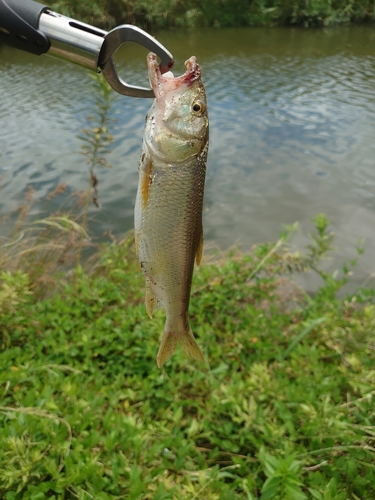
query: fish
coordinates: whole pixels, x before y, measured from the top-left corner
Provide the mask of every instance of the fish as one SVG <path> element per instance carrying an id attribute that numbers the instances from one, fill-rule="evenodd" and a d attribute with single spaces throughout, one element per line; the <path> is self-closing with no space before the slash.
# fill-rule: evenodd
<path id="1" fill-rule="evenodd" d="M 208 149 L 208 136 L 209 126 L 205 88 L 201 79 L 202 70 L 194 55 L 185 62 L 186 72 L 175 78 L 171 72 L 162 75 L 155 54 L 151 53 L 147 57 L 148 74 L 155 98 L 146 118 L 141 155 L 138 167 L 139 179 L 134 212 L 134 230 L 136 251 L 146 283 L 145 303 L 147 313 L 151 319 L 154 311 L 163 306 L 166 312 L 166 320 L 156 361 L 159 369 L 167 362 L 179 343 L 186 353 L 204 363 L 205 359 L 189 325 L 188 314 L 194 264 L 200 265 L 203 251 L 203 236 L 202 213 Z"/>

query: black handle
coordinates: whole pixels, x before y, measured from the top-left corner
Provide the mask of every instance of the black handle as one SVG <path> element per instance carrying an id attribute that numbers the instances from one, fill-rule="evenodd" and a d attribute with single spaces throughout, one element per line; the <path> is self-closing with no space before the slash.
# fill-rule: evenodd
<path id="1" fill-rule="evenodd" d="M 39 3 L 29 0 L 0 0 L 0 43 L 13 47 L 38 55 L 40 55 L 48 51 L 50 47 L 50 43 L 48 39 L 42 32 L 38 30 L 40 16 L 48 7 Z"/>

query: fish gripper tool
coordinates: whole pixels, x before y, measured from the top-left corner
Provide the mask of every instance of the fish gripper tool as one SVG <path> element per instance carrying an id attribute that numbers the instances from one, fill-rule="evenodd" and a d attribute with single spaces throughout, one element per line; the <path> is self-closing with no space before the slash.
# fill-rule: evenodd
<path id="1" fill-rule="evenodd" d="M 38 55 L 46 53 L 64 60 L 75 63 L 94 71 L 101 71 L 108 82 L 114 90 L 120 94 L 135 97 L 154 97 L 153 89 L 128 84 L 118 74 L 113 57 L 118 48 L 125 42 L 134 42 L 155 53 L 160 59 L 160 69 L 162 74 L 168 71 L 173 67 L 173 56 L 162 44 L 145 31 L 135 26 L 127 24 L 118 26 L 108 32 L 52 11 L 46 6 L 31 0 L 0 0 L 0 43 Z"/>

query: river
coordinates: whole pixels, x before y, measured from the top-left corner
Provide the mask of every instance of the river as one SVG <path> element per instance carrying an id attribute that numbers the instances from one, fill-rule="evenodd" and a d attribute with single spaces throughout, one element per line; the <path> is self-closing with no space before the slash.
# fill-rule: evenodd
<path id="1" fill-rule="evenodd" d="M 183 61 L 194 54 L 203 68 L 203 77 L 208 96 L 210 124 L 210 145 L 204 211 L 205 241 L 214 242 L 224 249 L 236 243 L 246 250 L 254 243 L 277 239 L 283 225 L 299 221 L 299 231 L 292 241 L 298 248 L 306 242 L 308 233 L 314 229 L 310 219 L 323 211 L 332 222 L 337 250 L 328 269 L 333 270 L 356 255 L 355 247 L 358 239 L 364 239 L 365 251 L 354 271 L 353 288 L 375 271 L 375 28 L 367 26 L 316 30 L 288 29 L 206 29 L 193 32 L 161 32 L 156 35 L 175 55 L 175 75 L 184 71 Z M 88 174 L 84 158 L 77 153 L 81 144 L 77 137 L 91 111 L 92 93 L 90 79 L 85 69 L 45 56 L 38 57 L 5 48 L 0 48 L 0 215 L 8 213 L 22 203 L 28 185 L 36 190 L 35 197 L 43 197 L 59 183 L 68 183 L 68 193 L 88 187 Z M 119 96 L 115 101 L 115 141 L 107 159 L 113 168 L 98 170 L 101 209 L 91 208 L 92 229 L 96 239 L 101 239 L 104 232 L 111 231 L 118 237 L 133 226 L 133 209 L 137 184 L 137 169 L 145 116 L 151 104 L 150 100 Z M 124 47 L 117 56 L 122 73 L 130 83 L 146 81 L 145 52 Z M 63 203 L 65 194 L 52 200 L 45 210 L 53 210 Z"/>

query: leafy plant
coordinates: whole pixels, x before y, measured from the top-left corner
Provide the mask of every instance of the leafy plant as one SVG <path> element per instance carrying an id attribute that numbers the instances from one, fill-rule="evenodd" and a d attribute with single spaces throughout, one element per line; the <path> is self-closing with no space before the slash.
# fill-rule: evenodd
<path id="1" fill-rule="evenodd" d="M 277 458 L 266 453 L 262 446 L 259 453 L 259 458 L 267 479 L 262 487 L 260 500 L 306 500 L 307 496 L 303 492 L 301 488 L 302 484 L 299 477 L 302 467 L 302 463 L 296 459 L 293 455 L 286 458 Z"/>

